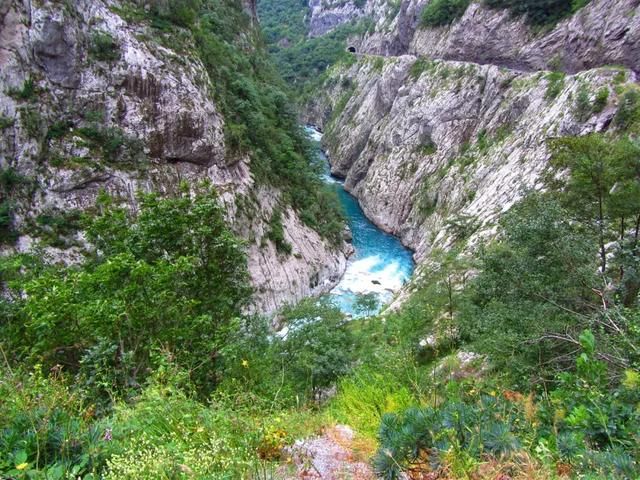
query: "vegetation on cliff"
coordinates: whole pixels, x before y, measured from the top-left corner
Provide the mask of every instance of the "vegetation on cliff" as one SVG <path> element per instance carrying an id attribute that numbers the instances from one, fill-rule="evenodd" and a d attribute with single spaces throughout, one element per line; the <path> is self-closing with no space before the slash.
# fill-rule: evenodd
<path id="1" fill-rule="evenodd" d="M 318 37 L 308 38 L 308 27 L 304 16 L 308 14 L 307 2 L 296 0 L 288 0 L 284 2 L 277 0 L 259 0 L 258 9 L 269 50 L 280 73 L 295 94 L 299 95 L 310 90 L 312 86 L 319 87 L 318 77 L 322 76 L 327 68 L 339 61 L 348 59 L 351 54 L 347 52 L 347 38 L 355 36 L 365 33 L 371 26 L 368 20 L 353 21 L 339 26 L 327 34 Z"/>
<path id="2" fill-rule="evenodd" d="M 507 9 L 515 16 L 523 16 L 528 23 L 537 26 L 546 26 L 551 25 L 572 14 L 588 4 L 590 0 L 513 0 L 482 0 L 483 4 L 491 8 Z M 433 0 L 422 11 L 421 24 L 426 27 L 436 27 L 450 24 L 464 14 L 472 0 Z"/>
<path id="3" fill-rule="evenodd" d="M 214 194 L 204 185 L 195 196 L 184 193 L 173 198 L 141 197 L 140 211 L 133 216 L 104 197 L 94 218 L 86 218 L 86 229 L 97 250 L 83 264 L 65 269 L 44 266 L 38 257 L 14 257 L 3 259 L 2 277 L 8 289 L 2 304 L 2 392 L 0 436 L 1 472 L 15 478 L 133 478 L 263 478 L 266 471 L 275 477 L 283 446 L 332 422 L 347 422 L 360 432 L 360 447 L 382 477 L 393 479 L 406 472 L 438 474 L 442 478 L 491 478 L 499 472 L 523 478 L 534 470 L 538 478 L 635 478 L 638 473 L 637 433 L 640 429 L 640 332 L 638 328 L 639 207 L 637 203 L 639 145 L 628 140 L 596 135 L 554 141 L 554 161 L 570 172 L 565 181 L 550 180 L 549 193 L 531 193 L 502 219 L 498 236 L 472 259 L 459 257 L 457 251 L 434 254 L 432 266 L 424 265 L 418 287 L 403 308 L 382 318 L 371 316 L 349 321 L 331 304 L 311 300 L 281 312 L 288 333 L 275 337 L 265 319 L 244 316 L 240 309 L 248 295 L 241 243 L 226 229 Z M 320 409 L 319 399 L 337 382 L 337 395 Z M 604 240 L 606 265 L 599 253 Z"/>

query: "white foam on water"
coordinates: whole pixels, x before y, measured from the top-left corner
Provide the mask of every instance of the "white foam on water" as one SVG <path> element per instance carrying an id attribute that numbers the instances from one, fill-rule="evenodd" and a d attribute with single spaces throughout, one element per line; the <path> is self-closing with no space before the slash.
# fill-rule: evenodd
<path id="1" fill-rule="evenodd" d="M 317 141 L 321 141 L 323 137 L 323 134 L 319 133 L 321 132 L 314 131 L 312 135 L 311 135 L 313 140 Z"/>
<path id="2" fill-rule="evenodd" d="M 325 174 L 323 175 L 322 176 L 322 180 L 326 183 L 331 184 L 340 183 L 340 181 L 334 178 L 329 174 Z"/>
<path id="3" fill-rule="evenodd" d="M 333 289 L 332 293 L 336 295 L 347 294 L 360 294 L 375 293 L 387 298 L 391 293 L 398 291 L 402 286 L 406 278 L 399 263 L 395 261 L 387 263 L 378 254 L 354 261 L 349 263 L 342 279 L 337 286 Z M 385 266 L 378 270 L 379 266 Z"/>
<path id="4" fill-rule="evenodd" d="M 323 137 L 323 134 L 314 128 L 306 125 L 305 129 L 308 135 L 315 141 L 321 141 Z"/>

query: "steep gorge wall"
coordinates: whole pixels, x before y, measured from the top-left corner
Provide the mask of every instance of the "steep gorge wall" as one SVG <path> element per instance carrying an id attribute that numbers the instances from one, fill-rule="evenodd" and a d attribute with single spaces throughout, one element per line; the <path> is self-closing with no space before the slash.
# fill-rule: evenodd
<path id="1" fill-rule="evenodd" d="M 441 59 L 499 65 L 509 68 L 528 71 L 535 70 L 558 69 L 571 73 L 607 65 L 621 65 L 640 73 L 640 0 L 594 0 L 571 17 L 548 29 L 529 26 L 523 17 L 514 17 L 506 10 L 486 8 L 480 1 L 473 1 L 463 16 L 450 25 L 437 28 L 420 28 L 421 12 L 431 0 L 402 0 L 398 3 L 381 0 L 368 0 L 359 10 L 350 2 L 339 2 L 342 8 L 371 18 L 374 28 L 361 38 L 351 40 L 361 53 L 392 56 L 409 54 Z M 310 4 L 318 4 L 311 10 L 311 24 L 327 16 L 334 18 L 334 28 L 338 21 L 345 22 L 356 16 L 338 16 L 330 1 L 311 0 Z M 390 8 L 389 3 L 397 5 Z"/>
<path id="2" fill-rule="evenodd" d="M 473 2 L 462 17 L 449 26 L 437 28 L 419 28 L 421 10 L 430 2 L 423 0 L 404 1 L 390 31 L 373 32 L 362 40 L 360 50 L 367 53 L 396 55 L 405 53 L 442 59 L 466 61 L 483 64 L 492 64 L 525 71 L 557 69 L 572 73 L 607 65 L 621 65 L 640 73 L 640 0 L 594 0 L 571 17 L 560 22 L 548 31 L 530 27 L 523 17 L 514 17 L 506 10 L 490 9 L 477 2 Z"/>
<path id="3" fill-rule="evenodd" d="M 489 65 L 450 61 L 430 61 L 407 55 L 398 57 L 363 57 L 353 66 L 336 68 L 326 85 L 325 94 L 308 107 L 309 120 L 323 127 L 333 172 L 345 179 L 345 187 L 358 198 L 366 214 L 380 227 L 399 236 L 405 244 L 414 249 L 418 260 L 424 260 L 434 248 L 448 248 L 456 240 L 475 240 L 491 233 L 500 214 L 508 209 L 529 189 L 542 187 L 542 175 L 547 167 L 549 154 L 546 141 L 550 138 L 605 130 L 611 122 L 619 102 L 618 91 L 635 78 L 632 72 L 617 68 L 602 68 L 555 80 L 544 72 L 524 73 Z M 588 93 L 590 103 L 602 88 L 608 91 L 607 103 L 600 112 L 579 113 L 575 103 L 581 89 Z"/>
<path id="4" fill-rule="evenodd" d="M 0 166 L 26 178 L 30 184 L 12 199 L 15 215 L 14 224 L 22 234 L 16 246 L 23 251 L 48 232 L 37 220 L 43 216 L 63 218 L 72 212 L 93 209 L 98 192 L 105 190 L 135 209 L 137 191 L 155 191 L 168 194 L 178 189 L 183 180 L 193 183 L 209 180 L 219 192 L 232 228 L 247 240 L 249 270 L 255 290 L 255 310 L 268 313 L 288 302 L 325 291 L 338 280 L 346 265 L 345 247 L 333 249 L 315 231 L 304 225 L 292 208 L 286 208 L 283 217 L 285 237 L 292 247 L 293 255 L 281 255 L 267 236 L 273 209 L 280 204 L 281 193 L 277 188 L 257 184 L 250 170 L 250 156 L 232 153 L 225 143 L 223 116 L 212 97 L 209 74 L 196 56 L 183 54 L 176 46 L 158 41 L 147 26 L 128 22 L 116 12 L 123 4 L 112 0 L 65 2 L 13 0 L 0 4 L 0 114 L 3 120 L 0 141 Z M 84 243 L 81 234 L 68 234 L 66 248 L 50 247 L 46 249 L 54 260 L 76 259 Z M 97 31 L 108 35 L 102 52 L 90 52 Z M 254 16 L 255 0 L 245 0 L 243 6 Z M 110 57 L 109 37 L 117 44 L 117 56 Z"/>
<path id="5" fill-rule="evenodd" d="M 556 137 L 609 130 L 624 92 L 635 85 L 639 63 L 638 0 L 594 0 L 585 8 L 547 32 L 534 35 L 522 19 L 512 18 L 507 12 L 487 9 L 473 2 L 462 18 L 447 27 L 427 29 L 417 28 L 421 10 L 428 2 L 421 0 L 405 0 L 392 20 L 374 17 L 375 30 L 350 41 L 359 47 L 351 65 L 336 65 L 329 74 L 321 93 L 311 100 L 305 110 L 306 120 L 325 129 L 325 145 L 335 174 L 344 178 L 346 188 L 357 197 L 368 217 L 385 230 L 399 236 L 405 244 L 415 250 L 418 261 L 426 260 L 435 249 L 447 249 L 463 240 L 469 248 L 493 233 L 500 214 L 509 209 L 527 190 L 543 188 L 550 154 L 547 140 Z M 545 69 L 550 65 L 573 73 L 552 73 Z M 607 100 L 596 108 L 596 96 Z"/>

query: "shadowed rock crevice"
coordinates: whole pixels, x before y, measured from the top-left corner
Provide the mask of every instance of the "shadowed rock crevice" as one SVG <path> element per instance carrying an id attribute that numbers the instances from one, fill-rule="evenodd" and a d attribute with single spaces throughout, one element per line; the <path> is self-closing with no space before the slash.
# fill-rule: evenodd
<path id="1" fill-rule="evenodd" d="M 36 38 L 33 42 L 33 52 L 36 62 L 40 66 L 52 83 L 67 88 L 76 88 L 81 80 L 77 67 L 77 50 L 76 40 L 67 30 L 68 20 L 60 21 L 47 16 L 39 24 L 40 29 L 36 33 Z"/>

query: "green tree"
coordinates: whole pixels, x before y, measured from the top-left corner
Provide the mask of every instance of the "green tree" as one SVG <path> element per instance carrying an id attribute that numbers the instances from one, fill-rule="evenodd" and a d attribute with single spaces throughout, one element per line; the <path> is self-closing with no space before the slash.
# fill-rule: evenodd
<path id="1" fill-rule="evenodd" d="M 588 322 L 585 312 L 590 312 L 598 301 L 591 289 L 596 285 L 593 260 L 597 245 L 589 231 L 573 220 L 570 212 L 548 195 L 532 194 L 508 212 L 502 220 L 499 240 L 487 248 L 481 258 L 481 273 L 471 282 L 470 299 L 460 319 L 461 334 L 464 340 L 474 342 L 477 348 L 489 354 L 496 367 L 512 374 L 515 381 L 529 385 L 525 378 L 541 379 L 551 376 L 549 371 L 570 366 L 571 337 Z"/>
<path id="2" fill-rule="evenodd" d="M 218 381 L 216 359 L 236 316 L 240 314 L 250 292 L 247 282 L 246 262 L 242 244 L 227 227 L 215 192 L 205 188 L 194 196 L 186 189 L 175 197 L 162 199 L 156 193 L 139 196 L 139 213 L 135 215 L 115 205 L 114 200 L 103 196 L 99 203 L 100 213 L 87 224 L 88 239 L 96 246 L 95 252 L 83 265 L 66 268 L 49 268 L 16 287 L 25 291 L 26 298 L 23 311 L 25 332 L 21 342 L 29 346 L 31 359 L 50 365 L 59 364 L 72 371 L 99 372 L 105 369 L 123 374 L 109 378 L 86 378 L 93 386 L 99 383 L 102 394 L 117 393 L 128 386 L 135 385 L 143 379 L 152 365 L 152 350 L 162 348 L 171 352 L 181 366 L 190 371 L 196 384 L 203 392 L 212 389 Z"/>
<path id="3" fill-rule="evenodd" d="M 640 145 L 626 138 L 610 139 L 598 133 L 581 137 L 571 137 L 554 140 L 552 144 L 553 164 L 562 168 L 568 168 L 570 172 L 564 194 L 565 202 L 573 208 L 582 220 L 597 232 L 600 255 L 600 269 L 603 274 L 607 274 L 607 242 L 616 241 L 618 245 L 615 262 L 618 266 L 617 278 L 625 285 L 623 296 L 625 305 L 631 305 L 635 303 L 640 287 L 635 271 L 637 260 L 638 235 L 640 231 Z M 625 265 L 629 267 L 625 276 Z"/>
<path id="4" fill-rule="evenodd" d="M 300 385 L 305 385 L 315 397 L 321 389 L 330 386 L 341 376 L 347 373 L 351 368 L 353 345 L 354 341 L 343 314 L 337 307 L 328 302 L 309 299 L 284 313 L 289 331 L 280 348 L 285 359 L 285 364 Z"/>
<path id="5" fill-rule="evenodd" d="M 376 293 L 370 293 L 358 295 L 354 305 L 356 312 L 365 316 L 369 317 L 376 312 L 379 307 L 380 301 Z"/>
<path id="6" fill-rule="evenodd" d="M 515 15 L 526 15 L 527 22 L 534 25 L 539 25 L 552 24 L 577 11 L 589 3 L 590 0 L 491 0 L 483 0 L 486 5 L 493 8 L 507 8 Z"/>
<path id="7" fill-rule="evenodd" d="M 470 4 L 470 0 L 431 0 L 423 10 L 421 20 L 423 26 L 434 27 L 446 25 L 461 17 L 465 12 Z"/>

